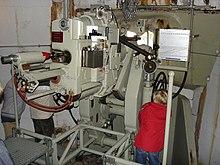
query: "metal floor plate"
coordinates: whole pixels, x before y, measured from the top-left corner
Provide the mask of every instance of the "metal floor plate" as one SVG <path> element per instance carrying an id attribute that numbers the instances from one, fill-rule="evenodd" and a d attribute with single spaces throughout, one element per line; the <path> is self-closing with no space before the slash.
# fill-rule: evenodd
<path id="1" fill-rule="evenodd" d="M 40 144 L 30 140 L 22 138 L 18 138 L 12 137 L 13 138 L 9 138 L 4 141 L 7 148 L 12 156 L 13 159 L 16 165 L 25 165 L 29 164 L 46 153 L 48 149 L 47 149 L 46 145 Z"/>

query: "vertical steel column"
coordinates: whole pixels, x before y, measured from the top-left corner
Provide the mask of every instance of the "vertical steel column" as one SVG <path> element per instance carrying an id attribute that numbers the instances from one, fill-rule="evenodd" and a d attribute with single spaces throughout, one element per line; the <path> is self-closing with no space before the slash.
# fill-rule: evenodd
<path id="1" fill-rule="evenodd" d="M 11 67 L 11 76 L 12 82 L 13 94 L 14 106 L 15 116 L 16 124 L 16 128 L 19 129 L 20 127 L 19 119 L 18 114 L 18 108 L 17 104 L 16 89 L 14 83 L 13 79 L 14 81 L 14 74 L 15 74 L 14 70 L 14 66 L 12 62 Z"/>
<path id="2" fill-rule="evenodd" d="M 172 97 L 172 91 L 173 85 L 174 73 L 175 72 L 171 71 L 169 73 L 169 79 L 168 96 L 167 105 L 166 120 L 165 130 L 164 145 L 163 160 L 163 165 L 166 165 L 167 160 L 168 144 L 169 136 L 170 120 L 171 113 Z"/>
<path id="3" fill-rule="evenodd" d="M 68 0 L 63 0 L 63 18 L 68 19 Z"/>

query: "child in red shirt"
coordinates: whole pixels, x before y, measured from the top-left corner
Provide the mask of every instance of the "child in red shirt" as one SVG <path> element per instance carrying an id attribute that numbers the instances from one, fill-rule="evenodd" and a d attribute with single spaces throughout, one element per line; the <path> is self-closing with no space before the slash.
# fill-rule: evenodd
<path id="1" fill-rule="evenodd" d="M 164 143 L 165 124 L 166 120 L 166 113 L 167 95 L 168 95 L 166 90 L 162 89 L 154 92 L 153 97 L 153 102 L 146 103 L 141 107 L 142 109 L 139 113 L 139 123 L 140 129 L 135 139 L 136 153 L 136 162 L 142 164 L 146 165 L 148 159 L 150 165 L 158 165 L 160 164 L 159 159 L 159 152 L 163 149 Z"/>

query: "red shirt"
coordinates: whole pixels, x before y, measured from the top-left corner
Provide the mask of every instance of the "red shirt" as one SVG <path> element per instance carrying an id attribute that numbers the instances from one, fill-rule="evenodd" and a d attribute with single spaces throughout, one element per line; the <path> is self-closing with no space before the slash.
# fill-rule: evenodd
<path id="1" fill-rule="evenodd" d="M 147 103 L 146 103 L 141 107 L 142 109 L 139 113 L 139 123 L 140 129 L 135 139 L 135 145 L 136 147 L 148 152 L 158 152 L 162 150 L 164 145 L 165 124 L 166 120 L 166 106 L 157 103 L 151 102 Z"/>

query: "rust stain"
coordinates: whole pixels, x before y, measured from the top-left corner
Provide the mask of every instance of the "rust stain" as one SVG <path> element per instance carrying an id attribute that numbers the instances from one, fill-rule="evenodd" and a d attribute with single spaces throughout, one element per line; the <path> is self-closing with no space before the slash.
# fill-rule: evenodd
<path id="1" fill-rule="evenodd" d="M 167 22 L 163 19 L 158 19 L 157 22 L 158 28 L 161 29 L 170 29 L 170 27 L 169 23 L 165 23 Z"/>
<path id="2" fill-rule="evenodd" d="M 140 5 L 143 6 L 148 5 L 148 0 L 140 0 Z"/>
<path id="3" fill-rule="evenodd" d="M 196 153 L 198 159 L 199 153 L 199 139 L 201 127 L 203 115 L 204 109 L 205 100 L 207 91 L 207 85 L 206 85 L 203 90 L 200 97 L 199 102 L 198 110 L 197 112 L 197 116 L 195 128 L 195 139 Z"/>
<path id="4" fill-rule="evenodd" d="M 157 0 L 152 0 L 152 4 L 157 5 L 158 5 Z"/>
<path id="5" fill-rule="evenodd" d="M 147 0 L 139 0 L 139 4 L 142 6 L 151 5 L 171 5 L 172 4 L 172 0 L 162 0 L 164 1 L 158 0 L 149 0 L 151 1 Z"/>
<path id="6" fill-rule="evenodd" d="M 54 2 L 52 2 L 51 11 L 51 22 L 57 19 L 62 11 L 62 3 Z"/>
<path id="7" fill-rule="evenodd" d="M 51 13 L 51 21 L 53 21 L 59 18 L 60 15 L 62 14 L 63 4 L 59 2 L 52 2 Z M 70 7 L 68 8 L 72 10 L 72 16 L 75 16 L 76 14 L 74 0 L 72 0 L 72 6 L 68 6 Z M 69 10 L 68 12 L 70 12 Z"/>
<path id="8" fill-rule="evenodd" d="M 76 15 L 75 6 L 74 0 L 72 0 L 72 16 L 75 16 Z"/>
<path id="9" fill-rule="evenodd" d="M 62 14 L 63 4 L 59 2 L 52 2 L 51 11 L 51 22 L 59 18 L 60 15 Z M 70 7 L 72 11 L 72 16 L 75 16 L 76 14 L 74 0 L 72 0 L 72 6 L 70 6 Z M 70 12 L 69 10 L 68 12 Z"/>
<path id="10" fill-rule="evenodd" d="M 171 5 L 172 3 L 172 1 L 170 0 L 165 0 L 165 5 Z"/>

